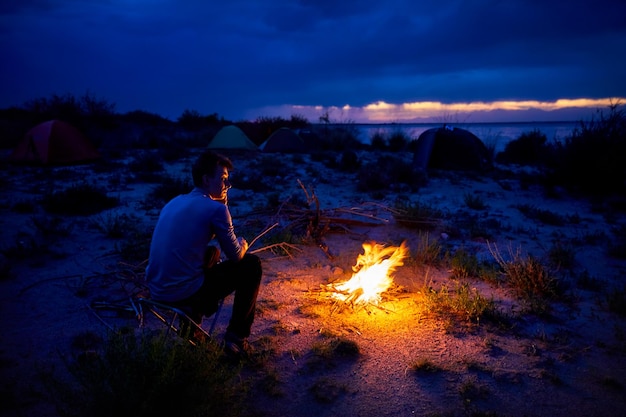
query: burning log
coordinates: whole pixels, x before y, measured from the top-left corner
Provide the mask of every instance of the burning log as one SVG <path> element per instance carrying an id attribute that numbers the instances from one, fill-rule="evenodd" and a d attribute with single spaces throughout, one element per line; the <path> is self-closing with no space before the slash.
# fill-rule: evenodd
<path id="1" fill-rule="evenodd" d="M 350 305 L 378 305 L 382 298 L 382 294 L 393 285 L 393 273 L 398 267 L 403 265 L 403 260 L 408 256 L 408 248 L 404 242 L 398 247 L 393 246 L 387 247 L 373 242 L 363 243 L 364 253 L 358 255 L 356 264 L 352 267 L 354 272 L 351 279 L 343 283 L 327 285 L 328 289 L 332 298 Z"/>

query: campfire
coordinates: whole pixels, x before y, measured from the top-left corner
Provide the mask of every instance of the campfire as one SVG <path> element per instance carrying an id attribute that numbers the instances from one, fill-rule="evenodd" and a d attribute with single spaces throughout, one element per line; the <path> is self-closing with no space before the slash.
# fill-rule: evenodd
<path id="1" fill-rule="evenodd" d="M 384 245 L 373 242 L 367 242 L 363 244 L 364 253 L 358 255 L 356 264 L 352 268 L 354 272 L 351 279 L 345 282 L 330 285 L 331 297 L 349 304 L 355 305 L 378 304 L 382 299 L 382 294 L 390 288 L 393 283 L 393 273 L 398 267 L 403 265 L 403 260 L 408 256 L 408 249 L 404 241 L 399 247 L 393 246 L 385 247 Z"/>

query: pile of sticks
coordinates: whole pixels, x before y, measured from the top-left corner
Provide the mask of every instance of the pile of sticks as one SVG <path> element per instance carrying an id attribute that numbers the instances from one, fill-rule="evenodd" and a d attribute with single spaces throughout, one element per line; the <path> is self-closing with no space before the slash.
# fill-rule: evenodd
<path id="1" fill-rule="evenodd" d="M 263 236 L 273 229 L 280 228 L 284 230 L 290 230 L 303 235 L 305 241 L 311 242 L 320 248 L 329 259 L 333 259 L 334 255 L 325 240 L 325 236 L 332 231 L 339 231 L 350 232 L 349 226 L 376 226 L 388 224 L 389 220 L 372 213 L 381 210 L 392 211 L 383 205 L 376 203 L 363 203 L 355 207 L 322 209 L 318 198 L 313 188 L 307 189 L 298 178 L 298 183 L 306 198 L 306 207 L 289 204 L 289 200 L 282 202 L 274 216 L 272 216 L 273 224 L 265 229 L 251 242 L 250 247 Z M 297 247 L 285 242 L 280 242 L 250 251 L 253 253 L 280 248 L 290 256 L 291 251 L 298 251 Z"/>

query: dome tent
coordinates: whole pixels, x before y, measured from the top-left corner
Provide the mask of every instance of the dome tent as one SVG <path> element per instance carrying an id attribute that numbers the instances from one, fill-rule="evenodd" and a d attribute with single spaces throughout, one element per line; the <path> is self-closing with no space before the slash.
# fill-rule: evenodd
<path id="1" fill-rule="evenodd" d="M 483 170 L 491 167 L 491 157 L 487 148 L 479 138 L 467 130 L 454 127 L 445 126 L 441 128 L 434 128 L 426 130 L 418 137 L 413 157 L 413 167 L 418 170 L 424 171 L 428 168 L 455 170 Z"/>
<path id="2" fill-rule="evenodd" d="M 47 165 L 60 165 L 86 162 L 100 158 L 100 154 L 91 142 L 74 126 L 61 120 L 50 120 L 34 127 L 27 132 L 21 141 L 17 144 L 12 153 L 10 159 L 15 162 L 32 163 Z"/>
<path id="3" fill-rule="evenodd" d="M 240 128 L 234 125 L 228 125 L 219 130 L 210 142 L 207 148 L 214 149 L 231 149 L 254 150 L 258 150 L 257 145 L 252 142 Z"/>
<path id="4" fill-rule="evenodd" d="M 292 153 L 305 152 L 309 150 L 307 145 L 301 137 L 293 130 L 286 127 L 282 127 L 271 134 L 266 141 L 263 142 L 258 148 L 264 152 L 277 152 Z"/>

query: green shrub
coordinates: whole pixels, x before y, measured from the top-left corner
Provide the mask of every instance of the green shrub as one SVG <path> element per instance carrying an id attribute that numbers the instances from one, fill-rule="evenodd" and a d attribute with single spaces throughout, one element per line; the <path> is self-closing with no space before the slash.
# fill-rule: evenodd
<path id="1" fill-rule="evenodd" d="M 147 205 L 153 207 L 160 207 L 178 195 L 189 193 L 193 188 L 193 184 L 189 180 L 176 177 L 166 177 L 161 180 L 159 184 L 153 187 L 147 199 Z"/>
<path id="2" fill-rule="evenodd" d="M 440 265 L 444 256 L 444 250 L 440 242 L 436 239 L 430 239 L 429 232 L 422 233 L 421 231 L 417 240 L 415 243 L 416 247 L 414 254 L 407 262 L 411 262 L 417 265 L 427 265 L 436 266 Z"/>
<path id="3" fill-rule="evenodd" d="M 340 357 L 357 358 L 360 354 L 359 346 L 352 340 L 342 337 L 332 337 L 327 340 L 313 344 L 312 351 L 316 356 L 329 360 Z"/>
<path id="4" fill-rule="evenodd" d="M 608 255 L 616 259 L 626 259 L 626 225 L 619 225 L 612 230 L 613 238 L 609 240 L 607 251 Z"/>
<path id="5" fill-rule="evenodd" d="M 357 190 L 363 192 L 372 192 L 382 190 L 386 190 L 403 185 L 408 186 L 411 190 L 416 190 L 425 184 L 425 177 L 416 175 L 411 164 L 397 157 L 392 157 L 384 155 L 378 158 L 377 161 L 365 164 L 357 173 Z"/>
<path id="6" fill-rule="evenodd" d="M 477 277 L 481 280 L 492 284 L 499 285 L 500 282 L 499 275 L 500 272 L 498 263 L 492 262 L 488 262 L 484 260 L 480 263 Z"/>
<path id="7" fill-rule="evenodd" d="M 409 141 L 409 137 L 402 131 L 395 131 L 389 136 L 388 142 L 389 150 L 393 152 L 398 152 L 404 150 L 408 147 Z"/>
<path id="8" fill-rule="evenodd" d="M 415 372 L 422 373 L 434 373 L 439 372 L 444 370 L 442 367 L 434 363 L 430 360 L 426 358 L 422 358 L 415 361 L 409 368 Z"/>
<path id="9" fill-rule="evenodd" d="M 28 233 L 21 232 L 16 236 L 14 244 L 10 246 L 4 246 L 1 248 L 1 252 L 7 259 L 16 260 L 20 260 L 37 257 L 48 252 L 50 248 L 45 240 L 32 235 Z"/>
<path id="10" fill-rule="evenodd" d="M 418 201 L 414 202 L 403 199 L 397 199 L 394 203 L 394 209 L 393 216 L 396 222 L 401 225 L 406 227 L 427 230 L 431 230 L 441 225 L 444 215 L 442 211 L 432 205 Z"/>
<path id="11" fill-rule="evenodd" d="M 358 131 L 355 125 L 350 123 L 331 126 L 325 126 L 317 130 L 319 138 L 319 144 L 323 150 L 341 151 L 348 150 L 354 150 L 361 149 L 363 145 L 358 138 Z"/>
<path id="12" fill-rule="evenodd" d="M 490 247 L 491 252 L 501 268 L 505 281 L 515 292 L 520 298 L 527 302 L 529 307 L 536 313 L 542 313 L 546 311 L 549 306 L 545 301 L 558 297 L 562 292 L 561 284 L 556 276 L 536 258 L 532 256 L 522 256 L 520 250 L 515 252 L 509 251 L 510 259 L 505 260 L 498 250 Z"/>
<path id="13" fill-rule="evenodd" d="M 334 402 L 342 395 L 348 392 L 348 387 L 343 383 L 341 383 L 329 377 L 324 376 L 315 380 L 312 385 L 308 389 L 309 391 L 317 402 L 325 404 L 329 404 Z"/>
<path id="14" fill-rule="evenodd" d="M 162 176 L 161 174 L 164 170 L 163 158 L 160 152 L 153 151 L 143 151 L 137 156 L 135 156 L 128 166 L 130 170 L 138 180 L 146 182 L 159 182 Z"/>
<path id="15" fill-rule="evenodd" d="M 97 229 L 105 233 L 106 236 L 112 238 L 121 238 L 138 229 L 139 227 L 139 219 L 136 215 L 132 214 L 107 213 L 105 216 L 100 215 L 92 223 Z"/>
<path id="16" fill-rule="evenodd" d="M 483 198 L 479 195 L 467 192 L 464 195 L 464 202 L 467 207 L 476 210 L 483 210 L 487 208 L 487 206 Z"/>
<path id="17" fill-rule="evenodd" d="M 0 254 L 0 282 L 3 281 L 9 280 L 13 276 L 11 271 L 12 267 L 12 262 L 10 262 L 8 257 L 4 254 Z"/>
<path id="18" fill-rule="evenodd" d="M 74 225 L 73 223 L 68 223 L 61 218 L 56 216 L 33 216 L 31 220 L 36 230 L 43 236 L 47 238 L 52 237 L 64 236 L 65 237 L 70 236 Z"/>
<path id="19" fill-rule="evenodd" d="M 126 232 L 124 238 L 116 246 L 117 251 L 124 260 L 140 262 L 147 260 L 149 255 L 149 250 L 151 242 L 152 233 L 151 229 L 145 228 L 132 228 L 131 230 Z"/>
<path id="20" fill-rule="evenodd" d="M 568 221 L 566 217 L 557 213 L 547 210 L 542 209 L 526 204 L 519 204 L 514 206 L 516 208 L 528 218 L 531 219 L 537 220 L 544 224 L 555 226 L 561 226 L 567 223 Z"/>
<path id="21" fill-rule="evenodd" d="M 498 235 L 506 228 L 496 219 L 483 216 L 473 212 L 459 211 L 451 219 L 446 225 L 446 231 L 451 237 L 458 238 L 485 239 L 490 240 L 494 234 Z"/>
<path id="22" fill-rule="evenodd" d="M 347 172 L 354 172 L 358 170 L 361 166 L 361 161 L 359 161 L 358 156 L 356 152 L 349 150 L 345 150 L 342 154 L 338 164 L 338 168 L 342 171 Z"/>
<path id="23" fill-rule="evenodd" d="M 522 133 L 518 138 L 507 143 L 504 151 L 498 154 L 497 158 L 499 162 L 526 165 L 536 165 L 545 161 L 550 148 L 546 143 L 547 139 L 546 135 L 538 130 Z"/>
<path id="24" fill-rule="evenodd" d="M 377 150 L 382 150 L 386 149 L 387 142 L 383 132 L 377 131 L 372 135 L 371 140 L 371 145 L 372 149 Z"/>
<path id="25" fill-rule="evenodd" d="M 52 192 L 44 195 L 42 205 L 46 211 L 53 214 L 66 215 L 89 215 L 98 213 L 104 210 L 116 207 L 119 203 L 119 199 L 114 197 L 109 197 L 106 191 L 94 185 L 84 182 L 70 186 L 66 190 Z"/>
<path id="26" fill-rule="evenodd" d="M 463 283 L 451 290 L 447 286 L 442 286 L 439 291 L 429 288 L 424 288 L 423 292 L 426 296 L 425 305 L 428 310 L 433 313 L 443 315 L 451 315 L 467 322 L 477 322 L 483 319 L 493 318 L 499 316 L 494 300 L 486 298 L 476 291 L 471 289 L 467 283 Z"/>
<path id="27" fill-rule="evenodd" d="M 30 201 L 26 200 L 21 200 L 23 201 L 18 201 L 13 204 L 11 208 L 12 211 L 18 213 L 22 214 L 35 213 L 38 205 L 33 201 L 31 199 Z"/>
<path id="28" fill-rule="evenodd" d="M 610 291 L 606 298 L 609 311 L 617 314 L 621 316 L 626 316 L 626 285 L 622 289 L 614 289 Z"/>
<path id="29" fill-rule="evenodd" d="M 530 256 L 525 259 L 520 259 L 510 262 L 503 266 L 508 283 L 524 298 L 543 297 L 549 298 L 557 294 L 556 280 L 542 264 L 539 260 L 534 257 Z"/>
<path id="30" fill-rule="evenodd" d="M 581 122 L 579 127 L 557 149 L 557 158 L 554 171 L 555 181 L 571 189 L 591 195 L 623 195 L 626 190 L 626 115 L 622 107 L 616 104 L 609 107 L 608 113 L 600 112 L 588 122 Z"/>
<path id="31" fill-rule="evenodd" d="M 610 244 L 607 252 L 610 257 L 617 259 L 626 259 L 626 242 L 620 240 L 620 241 L 613 243 Z"/>
<path id="32" fill-rule="evenodd" d="M 479 261 L 476 254 L 470 253 L 464 248 L 460 248 L 455 251 L 450 260 L 451 266 L 451 273 L 454 278 L 464 279 L 470 277 L 477 277 L 479 274 Z"/>
<path id="33" fill-rule="evenodd" d="M 144 333 L 138 336 L 131 332 L 111 332 L 101 348 L 87 350 L 66 364 L 75 382 L 54 381 L 51 388 L 63 416 L 92 416 L 96 417 L 133 416 L 142 417 L 207 415 L 236 416 L 241 413 L 245 399 L 245 387 L 237 377 L 238 368 L 226 365 L 221 359 L 221 348 L 216 344 L 210 342 L 199 347 L 166 337 L 161 333 Z"/>
<path id="34" fill-rule="evenodd" d="M 596 277 L 591 275 L 588 270 L 583 270 L 576 278 L 576 283 L 579 288 L 585 290 L 596 292 L 600 292 L 604 287 L 604 283 Z"/>
<path id="35" fill-rule="evenodd" d="M 551 265 L 552 265 L 557 269 L 572 269 L 575 265 L 575 249 L 570 245 L 564 244 L 558 241 L 557 241 L 549 248 L 548 253 L 548 259 Z"/>

